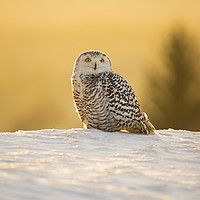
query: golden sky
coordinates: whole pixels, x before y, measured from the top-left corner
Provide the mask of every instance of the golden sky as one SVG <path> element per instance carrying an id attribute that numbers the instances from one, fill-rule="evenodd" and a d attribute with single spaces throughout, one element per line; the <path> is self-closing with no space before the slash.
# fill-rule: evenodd
<path id="1" fill-rule="evenodd" d="M 170 0 L 166 1 L 150 0 L 152 1 L 146 0 L 139 1 L 133 0 L 97 0 L 57 0 L 13 0 L 5 1 L 1 0 L 0 5 L 0 23 L 4 26 L 14 26 L 20 28 L 21 26 L 32 27 L 37 27 L 41 26 L 44 27 L 55 26 L 62 27 L 69 26 L 76 27 L 81 25 L 85 25 L 92 30 L 91 24 L 100 23 L 110 24 L 137 25 L 145 24 L 154 25 L 165 25 L 175 19 L 184 20 L 188 23 L 195 24 L 199 23 L 200 19 L 199 11 L 200 1 L 196 0 Z"/>
<path id="2" fill-rule="evenodd" d="M 71 90 L 70 79 L 74 62 L 77 57 L 81 52 L 92 49 L 102 51 L 110 57 L 114 71 L 124 76 L 133 87 L 141 103 L 144 104 L 143 97 L 145 97 L 144 87 L 146 70 L 154 70 L 160 54 L 160 45 L 165 38 L 169 30 L 178 23 L 183 24 L 189 30 L 199 39 L 200 28 L 200 0 L 171 0 L 165 1 L 151 0 L 144 0 L 140 1 L 132 0 L 39 0 L 0 0 L 0 90 L 1 94 L 0 105 L 0 130 L 10 130 L 22 128 L 48 128 L 59 127 L 64 128 L 77 127 L 80 123 L 74 108 L 71 96 Z M 37 126 L 31 124 L 31 120 L 41 124 Z M 38 116 L 45 120 L 42 123 L 41 120 L 37 121 Z"/>

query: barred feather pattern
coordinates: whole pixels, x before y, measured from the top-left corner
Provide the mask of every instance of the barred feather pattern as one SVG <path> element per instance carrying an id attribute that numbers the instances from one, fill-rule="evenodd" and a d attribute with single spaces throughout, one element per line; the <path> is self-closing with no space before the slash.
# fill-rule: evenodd
<path id="1" fill-rule="evenodd" d="M 124 78 L 117 74 L 113 72 L 103 72 L 96 74 L 74 74 L 72 77 L 72 87 L 73 91 L 74 103 L 82 123 L 85 128 L 92 129 L 98 129 L 111 132 L 125 130 L 133 133 L 154 134 L 155 128 L 148 119 L 147 115 L 141 111 L 140 106 L 138 102 L 135 94 L 132 88 Z"/>

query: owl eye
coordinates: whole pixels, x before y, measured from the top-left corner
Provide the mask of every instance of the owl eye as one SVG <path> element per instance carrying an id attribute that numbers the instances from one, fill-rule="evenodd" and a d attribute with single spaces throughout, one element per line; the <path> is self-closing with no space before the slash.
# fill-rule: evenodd
<path id="1" fill-rule="evenodd" d="M 104 61 L 103 57 L 100 61 L 100 62 L 104 62 Z"/>
<path id="2" fill-rule="evenodd" d="M 92 60 L 90 58 L 86 58 L 85 60 L 86 62 L 90 62 Z"/>

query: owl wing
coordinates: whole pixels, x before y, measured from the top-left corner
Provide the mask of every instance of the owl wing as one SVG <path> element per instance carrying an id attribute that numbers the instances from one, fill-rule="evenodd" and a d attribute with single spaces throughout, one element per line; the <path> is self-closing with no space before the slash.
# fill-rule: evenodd
<path id="1" fill-rule="evenodd" d="M 115 117 L 120 119 L 123 118 L 128 118 L 132 119 L 134 118 L 140 120 L 141 120 L 141 114 L 140 106 L 138 102 L 135 94 L 132 88 L 124 78 L 119 75 L 115 73 L 109 74 L 109 78 L 106 90 L 106 95 L 108 99 L 109 104 L 108 109 L 109 109 L 111 113 L 116 114 Z"/>
<path id="2" fill-rule="evenodd" d="M 108 101 L 108 109 L 115 119 L 116 119 L 121 123 L 124 128 L 131 132 L 134 132 L 151 133 L 151 129 L 154 130 L 153 126 L 149 121 L 146 114 L 142 112 L 136 96 L 135 93 L 132 88 L 129 84 L 124 78 L 119 75 L 115 73 L 113 73 L 109 75 L 109 77 L 108 82 L 106 90 L 106 94 Z"/>

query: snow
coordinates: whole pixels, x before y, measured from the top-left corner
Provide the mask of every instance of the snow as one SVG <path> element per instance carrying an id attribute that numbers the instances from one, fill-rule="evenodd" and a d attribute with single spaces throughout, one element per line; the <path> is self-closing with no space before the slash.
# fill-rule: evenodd
<path id="1" fill-rule="evenodd" d="M 199 199 L 200 193 L 200 132 L 181 131 L 171 130 L 158 130 L 156 135 L 145 135 L 122 133 L 116 132 L 110 133 L 97 130 L 75 129 L 68 130 L 49 130 L 27 131 L 20 131 L 13 133 L 0 133 L 0 200 L 24 200 L 87 199 L 101 200 L 114 199 L 128 199 L 132 200 L 149 199 L 147 200 L 161 199 L 165 200 L 172 199 Z"/>

